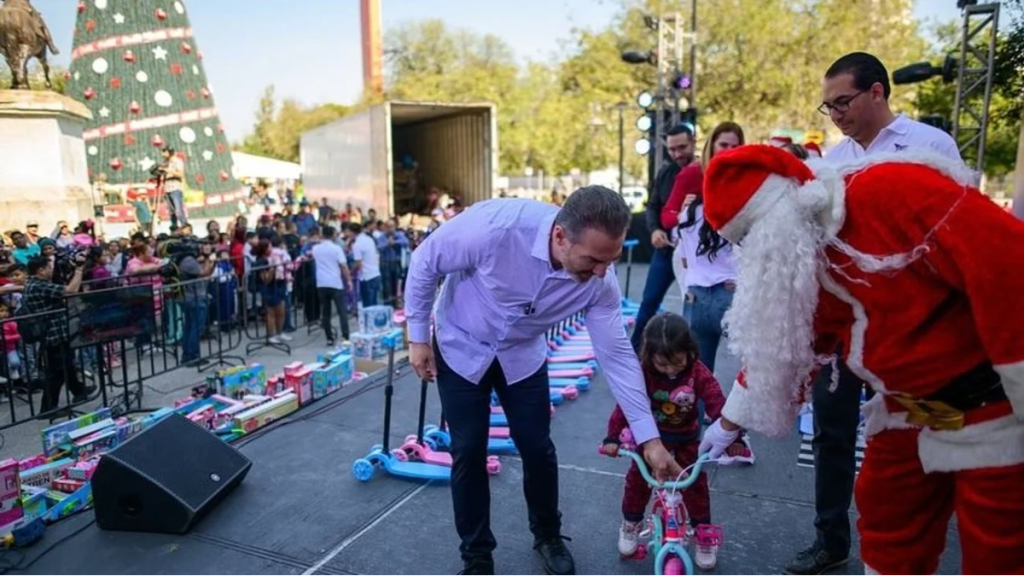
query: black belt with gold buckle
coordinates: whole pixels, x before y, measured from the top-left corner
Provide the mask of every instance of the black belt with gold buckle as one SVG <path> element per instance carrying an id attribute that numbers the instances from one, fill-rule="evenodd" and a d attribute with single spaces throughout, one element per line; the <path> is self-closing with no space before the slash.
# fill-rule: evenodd
<path id="1" fill-rule="evenodd" d="M 990 362 L 986 362 L 958 377 L 938 391 L 922 399 L 903 394 L 893 394 L 888 396 L 908 410 L 907 422 L 913 425 L 929 427 L 939 430 L 957 430 L 963 428 L 965 413 L 992 403 L 1006 400 L 1006 394 L 1000 378 Z"/>

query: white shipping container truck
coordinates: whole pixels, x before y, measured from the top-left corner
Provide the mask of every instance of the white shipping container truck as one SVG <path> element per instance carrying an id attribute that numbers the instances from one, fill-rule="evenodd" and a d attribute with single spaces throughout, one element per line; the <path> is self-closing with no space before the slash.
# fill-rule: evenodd
<path id="1" fill-rule="evenodd" d="M 381 215 L 415 212 L 423 203 L 431 186 L 441 188 L 452 197 L 461 196 L 465 205 L 493 197 L 498 168 L 498 141 L 495 105 L 489 103 L 463 104 L 387 101 L 302 134 L 300 144 L 300 151 L 305 197 L 314 202 L 326 197 L 330 205 L 338 209 L 349 203 L 366 210 L 372 207 Z M 414 177 L 408 168 L 413 161 L 417 166 Z"/>

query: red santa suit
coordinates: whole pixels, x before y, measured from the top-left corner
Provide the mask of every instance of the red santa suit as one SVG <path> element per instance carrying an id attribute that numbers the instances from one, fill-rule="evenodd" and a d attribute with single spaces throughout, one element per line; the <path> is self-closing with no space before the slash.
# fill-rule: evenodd
<path id="1" fill-rule="evenodd" d="M 705 184 L 705 218 L 737 247 L 739 275 L 734 307 L 727 316 L 732 347 L 746 366 L 723 411 L 723 417 L 744 427 L 776 436 L 792 430 L 797 409 L 806 398 L 812 374 L 839 342 L 849 368 L 879 393 L 865 407 L 868 443 L 856 490 L 862 558 L 869 571 L 898 574 L 935 573 L 951 515 L 957 513 L 964 573 L 1024 574 L 1024 254 L 1024 224 L 1004 212 L 974 187 L 974 175 L 963 166 L 951 166 L 948 160 L 914 153 L 870 157 L 847 166 L 830 166 L 821 161 L 803 162 L 772 146 L 745 146 L 715 156 L 708 169 Z"/>

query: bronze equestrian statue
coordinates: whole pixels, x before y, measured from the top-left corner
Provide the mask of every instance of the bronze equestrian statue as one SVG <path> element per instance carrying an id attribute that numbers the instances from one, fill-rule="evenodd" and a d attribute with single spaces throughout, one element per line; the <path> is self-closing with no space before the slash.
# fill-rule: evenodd
<path id="1" fill-rule="evenodd" d="M 34 57 L 39 61 L 43 69 L 46 88 L 51 88 L 47 58 L 47 49 L 56 56 L 59 52 L 54 44 L 49 31 L 41 15 L 34 9 L 29 0 L 5 0 L 0 10 L 0 50 L 12 72 L 12 89 L 29 89 L 28 74 L 28 61 Z"/>

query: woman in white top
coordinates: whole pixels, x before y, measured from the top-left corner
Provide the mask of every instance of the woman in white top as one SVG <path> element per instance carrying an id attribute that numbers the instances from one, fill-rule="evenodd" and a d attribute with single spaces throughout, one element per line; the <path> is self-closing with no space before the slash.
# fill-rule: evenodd
<path id="1" fill-rule="evenodd" d="M 699 348 L 701 361 L 713 372 L 717 353 L 723 333 L 722 319 L 731 305 L 736 284 L 736 266 L 731 245 L 724 239 L 703 219 L 703 194 L 696 196 L 680 214 L 678 251 L 686 274 L 679 280 L 684 290 L 684 315 L 695 335 Z M 733 122 L 725 122 L 716 127 L 707 143 L 701 165 L 691 166 L 686 169 L 703 169 L 716 153 L 742 145 L 744 141 L 742 129 Z"/>

